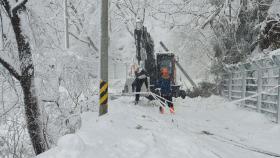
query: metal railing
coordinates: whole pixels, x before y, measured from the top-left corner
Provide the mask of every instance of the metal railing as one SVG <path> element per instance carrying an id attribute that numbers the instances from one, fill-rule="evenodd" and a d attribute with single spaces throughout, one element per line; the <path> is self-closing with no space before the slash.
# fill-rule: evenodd
<path id="1" fill-rule="evenodd" d="M 255 110 L 259 112 L 268 114 L 272 116 L 278 124 L 280 121 L 280 66 L 280 55 L 273 55 L 268 57 L 252 61 L 245 63 L 227 66 L 225 67 L 226 73 L 224 73 L 222 86 L 223 88 L 222 95 L 232 101 L 237 101 L 241 105 Z"/>

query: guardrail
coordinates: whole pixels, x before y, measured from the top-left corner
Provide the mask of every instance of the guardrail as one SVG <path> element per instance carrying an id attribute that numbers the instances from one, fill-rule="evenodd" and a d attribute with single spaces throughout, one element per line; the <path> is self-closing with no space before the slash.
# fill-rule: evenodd
<path id="1" fill-rule="evenodd" d="M 262 113 L 270 114 L 274 118 L 277 123 L 280 123 L 280 68 L 280 55 L 273 55 L 268 57 L 252 61 L 245 63 L 228 66 L 225 67 L 225 72 L 223 76 L 223 81 L 222 85 L 223 89 L 222 91 L 222 95 L 230 100 L 235 100 L 239 102 L 242 106 L 250 108 Z"/>

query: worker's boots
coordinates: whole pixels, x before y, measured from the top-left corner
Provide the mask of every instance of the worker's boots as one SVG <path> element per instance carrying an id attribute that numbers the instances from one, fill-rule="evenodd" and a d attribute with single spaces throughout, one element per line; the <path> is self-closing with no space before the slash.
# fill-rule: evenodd
<path id="1" fill-rule="evenodd" d="M 164 109 L 161 105 L 159 108 L 160 113 L 163 114 L 164 114 Z"/>
<path id="2" fill-rule="evenodd" d="M 169 107 L 170 112 L 171 114 L 175 114 L 175 110 L 173 105 Z M 160 113 L 163 114 L 164 114 L 164 109 L 161 105 L 159 108 Z"/>
<path id="3" fill-rule="evenodd" d="M 139 102 L 140 101 L 134 101 L 134 103 L 136 106 Z"/>
<path id="4" fill-rule="evenodd" d="M 175 110 L 173 105 L 174 104 L 170 105 L 169 110 L 170 108 L 170 113 L 175 114 Z"/>

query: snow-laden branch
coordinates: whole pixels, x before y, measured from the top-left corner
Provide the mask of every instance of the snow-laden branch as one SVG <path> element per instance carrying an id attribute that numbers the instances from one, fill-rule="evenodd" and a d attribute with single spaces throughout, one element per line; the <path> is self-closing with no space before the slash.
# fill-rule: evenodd
<path id="1" fill-rule="evenodd" d="M 3 5 L 4 9 L 5 7 L 6 13 L 7 13 L 9 17 L 11 17 L 10 6 L 9 2 L 7 1 L 9 0 L 1 0 L 0 3 L 1 1 L 1 5 Z"/>
<path id="2" fill-rule="evenodd" d="M 215 19 L 216 15 L 217 17 L 221 11 L 223 7 L 224 6 L 220 7 L 211 15 L 209 17 L 203 24 L 201 27 L 201 29 L 204 29 L 207 25 L 208 24 Z"/>
<path id="3" fill-rule="evenodd" d="M 12 76 L 16 78 L 16 79 L 20 81 L 21 77 L 20 74 L 15 70 L 17 69 L 13 69 L 15 68 L 7 62 L 2 58 L 0 56 L 0 64 L 4 65 L 2 66 L 4 67 L 8 70 L 11 75 L 12 73 Z"/>
<path id="4" fill-rule="evenodd" d="M 11 10 L 13 14 L 14 14 L 23 6 L 29 1 L 27 0 L 19 0 L 12 8 Z"/>
<path id="5" fill-rule="evenodd" d="M 73 33 L 71 32 L 69 32 L 70 35 L 81 42 L 82 42 L 90 46 L 97 52 L 99 51 L 99 50 L 93 42 L 89 36 L 86 37 L 88 41 L 82 39 Z"/>

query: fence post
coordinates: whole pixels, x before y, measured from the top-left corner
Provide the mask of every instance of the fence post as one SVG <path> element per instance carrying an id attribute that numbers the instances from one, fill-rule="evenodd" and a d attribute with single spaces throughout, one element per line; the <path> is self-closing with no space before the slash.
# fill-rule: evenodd
<path id="1" fill-rule="evenodd" d="M 222 88 L 223 86 L 222 93 L 224 98 L 226 98 L 226 94 L 227 94 L 229 93 L 226 93 L 227 87 L 228 86 L 227 81 L 228 83 L 227 78 L 227 71 L 223 76 L 223 84 Z"/>
<path id="2" fill-rule="evenodd" d="M 261 112 L 262 98 L 262 86 L 263 88 L 262 79 L 262 71 L 260 67 L 258 67 L 257 74 L 257 94 L 259 94 L 257 97 L 257 111 L 260 112 Z"/>
<path id="3" fill-rule="evenodd" d="M 228 83 L 229 81 L 228 86 L 228 97 L 230 101 L 232 98 L 232 76 L 233 76 L 231 71 L 229 71 L 229 78 Z"/>
<path id="4" fill-rule="evenodd" d="M 247 73 L 244 65 L 242 65 L 241 67 L 242 71 L 241 69 L 242 73 L 242 99 L 246 98 L 246 83 Z M 241 105 L 245 105 L 246 104 L 246 100 L 242 101 Z"/>

